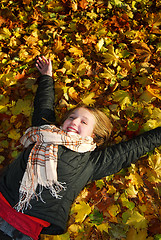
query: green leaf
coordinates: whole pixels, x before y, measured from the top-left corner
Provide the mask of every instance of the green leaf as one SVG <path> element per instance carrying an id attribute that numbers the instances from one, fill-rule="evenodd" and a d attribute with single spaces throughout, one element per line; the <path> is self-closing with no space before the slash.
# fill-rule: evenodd
<path id="1" fill-rule="evenodd" d="M 97 225 L 101 224 L 103 221 L 103 213 L 100 213 L 98 210 L 94 209 L 93 213 L 90 214 L 89 217 L 92 223 L 96 224 Z"/>
<path id="2" fill-rule="evenodd" d="M 127 129 L 129 131 L 137 131 L 139 127 L 139 124 L 135 122 L 130 120 L 129 122 L 128 120 L 128 124 Z"/>

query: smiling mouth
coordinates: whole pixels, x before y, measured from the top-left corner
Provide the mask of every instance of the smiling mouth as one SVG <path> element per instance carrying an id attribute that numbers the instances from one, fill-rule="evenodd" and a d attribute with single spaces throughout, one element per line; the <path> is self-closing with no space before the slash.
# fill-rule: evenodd
<path id="1" fill-rule="evenodd" d="M 72 127 L 68 127 L 67 130 L 69 132 L 73 132 L 79 134 L 79 132 L 75 129 Z"/>

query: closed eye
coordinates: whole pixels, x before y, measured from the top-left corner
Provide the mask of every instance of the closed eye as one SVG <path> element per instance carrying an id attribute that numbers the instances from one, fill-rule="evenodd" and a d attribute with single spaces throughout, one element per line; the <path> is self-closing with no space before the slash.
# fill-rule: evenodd
<path id="1" fill-rule="evenodd" d="M 74 116 L 69 116 L 68 118 L 70 119 L 74 119 Z"/>

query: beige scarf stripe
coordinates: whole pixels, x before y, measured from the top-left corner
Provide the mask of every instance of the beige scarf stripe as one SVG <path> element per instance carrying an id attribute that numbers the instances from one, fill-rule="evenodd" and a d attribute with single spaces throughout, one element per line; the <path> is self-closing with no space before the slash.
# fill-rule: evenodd
<path id="1" fill-rule="evenodd" d="M 91 137 L 87 137 L 83 138 L 79 135 L 75 133 L 68 133 L 58 128 L 54 125 L 44 125 L 40 127 L 32 127 L 27 130 L 24 135 L 21 139 L 21 143 L 26 147 L 34 143 L 34 145 L 30 153 L 28 161 L 26 170 L 22 179 L 19 191 L 20 195 L 19 201 L 15 208 L 18 211 L 22 211 L 27 208 L 31 207 L 30 204 L 30 200 L 35 197 L 39 198 L 43 201 L 41 197 L 42 192 L 44 187 L 48 189 L 53 197 L 60 199 L 62 197 L 58 194 L 62 189 L 66 190 L 65 183 L 58 182 L 57 175 L 57 165 L 58 145 L 62 145 L 71 150 L 81 153 L 94 150 L 96 146 L 93 142 L 93 140 Z M 40 188 L 39 192 L 37 189 L 38 185 Z"/>

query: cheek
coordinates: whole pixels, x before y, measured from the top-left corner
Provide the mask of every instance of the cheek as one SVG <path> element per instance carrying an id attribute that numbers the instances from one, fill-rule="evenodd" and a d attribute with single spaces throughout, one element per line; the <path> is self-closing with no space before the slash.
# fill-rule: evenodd
<path id="1" fill-rule="evenodd" d="M 68 126 L 68 121 L 66 119 L 62 125 L 62 129 L 65 130 L 66 130 L 67 124 Z"/>

